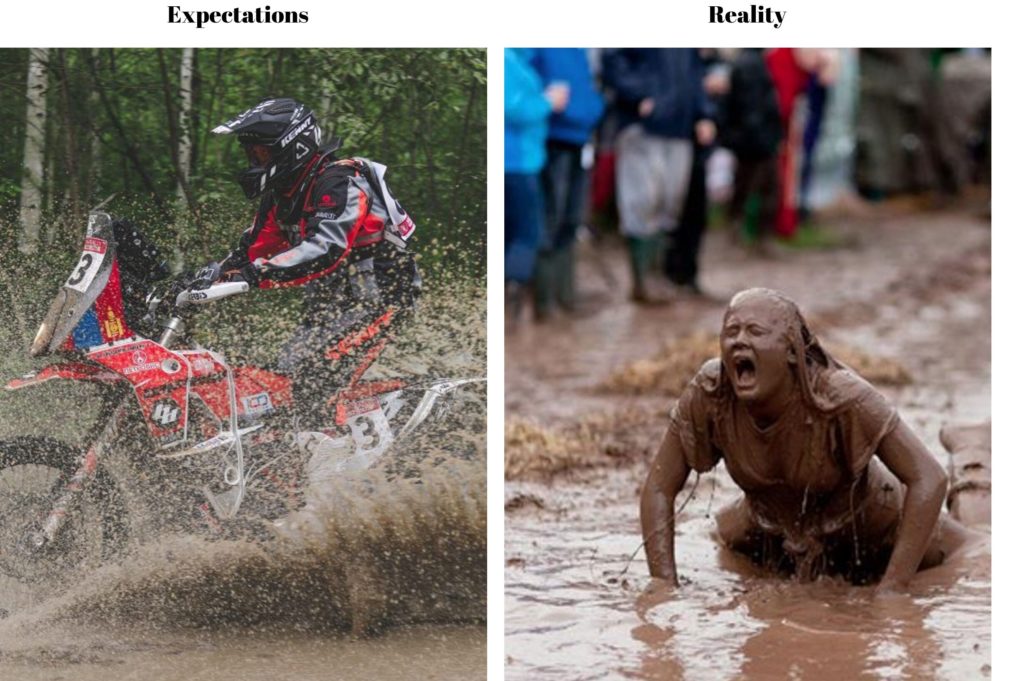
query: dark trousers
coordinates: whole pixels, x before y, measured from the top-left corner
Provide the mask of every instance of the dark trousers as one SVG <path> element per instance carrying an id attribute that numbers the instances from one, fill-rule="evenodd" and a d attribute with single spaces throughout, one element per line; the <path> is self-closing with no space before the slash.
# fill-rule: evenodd
<path id="1" fill-rule="evenodd" d="M 743 232 L 743 222 L 747 214 L 747 206 L 752 197 L 757 197 L 758 205 L 754 222 L 756 229 L 755 238 L 760 238 L 772 231 L 777 209 L 778 177 L 778 162 L 775 156 L 762 159 L 738 159 L 734 182 L 734 190 L 729 209 L 730 221 L 739 232 Z"/>
<path id="2" fill-rule="evenodd" d="M 524 284 L 529 282 L 533 276 L 537 252 L 542 234 L 544 217 L 543 198 L 538 174 L 504 173 L 505 261 L 505 280 Z"/>
<path id="3" fill-rule="evenodd" d="M 666 278 L 680 286 L 696 285 L 698 272 L 698 261 L 700 249 L 707 224 L 708 209 L 705 168 L 709 150 L 704 147 L 697 147 L 693 156 L 693 162 L 685 204 L 677 227 L 668 234 L 668 240 L 663 267 Z"/>
<path id="4" fill-rule="evenodd" d="M 326 281 L 318 280 L 306 287 L 302 320 L 280 352 L 278 370 L 292 377 L 293 400 L 296 412 L 305 427 L 320 427 L 333 423 L 334 417 L 331 401 L 337 391 L 351 388 L 402 328 L 411 320 L 420 286 L 412 256 L 403 254 L 396 259 L 385 260 L 370 258 L 351 264 L 346 271 Z"/>
<path id="5" fill-rule="evenodd" d="M 575 302 L 574 269 L 574 249 L 577 230 L 581 222 L 586 190 L 587 173 L 582 166 L 582 146 L 553 141 L 547 143 L 547 162 L 541 176 L 546 210 L 545 226 L 540 243 L 536 268 L 535 293 L 536 311 L 540 314 L 550 311 L 556 301 L 564 307 L 571 308 Z"/>

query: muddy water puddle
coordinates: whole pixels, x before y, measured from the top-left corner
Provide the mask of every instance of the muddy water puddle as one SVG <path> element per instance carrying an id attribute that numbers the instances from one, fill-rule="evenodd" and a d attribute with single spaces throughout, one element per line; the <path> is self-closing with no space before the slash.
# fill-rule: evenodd
<path id="1" fill-rule="evenodd" d="M 566 482 L 554 488 L 527 483 L 508 483 L 506 497 L 528 496 L 538 501 L 506 516 L 506 679 L 603 679 L 607 678 L 690 679 L 816 679 L 985 678 L 990 665 L 990 575 L 985 545 L 964 563 L 921 574 L 909 595 L 877 600 L 870 589 L 829 580 L 800 584 L 757 574 L 737 558 L 721 550 L 714 539 L 714 512 L 738 493 L 722 473 L 702 477 L 698 490 L 678 519 L 677 550 L 683 585 L 668 595 L 645 592 L 649 581 L 642 550 L 630 561 L 640 542 L 636 495 L 645 471 L 639 466 L 583 482 Z"/>
<path id="2" fill-rule="evenodd" d="M 126 630 L 50 629 L 27 641 L 21 638 L 13 642 L 0 633 L 0 678 L 24 681 L 109 681 L 113 679 L 120 681 L 222 681 L 226 679 L 245 679 L 249 681 L 334 681 L 340 678 L 388 681 L 415 678 L 441 681 L 479 679 L 486 677 L 486 633 L 484 627 L 408 627 L 377 638 L 355 639 L 293 634 L 285 636 L 255 632 L 177 633 L 165 631 L 149 634 Z"/>

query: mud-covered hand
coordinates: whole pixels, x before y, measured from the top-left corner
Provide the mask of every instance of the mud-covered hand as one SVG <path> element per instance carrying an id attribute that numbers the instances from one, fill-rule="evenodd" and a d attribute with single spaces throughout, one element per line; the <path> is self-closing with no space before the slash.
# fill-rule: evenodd
<path id="1" fill-rule="evenodd" d="M 200 290 L 207 289 L 221 278 L 222 274 L 221 264 L 215 261 L 211 262 L 197 270 L 188 286 L 194 290 Z"/>
<path id="2" fill-rule="evenodd" d="M 661 604 L 671 600 L 677 596 L 678 585 L 671 580 L 664 579 L 656 577 L 652 577 L 650 581 L 637 598 L 636 603 L 636 609 L 642 620 L 645 619 L 647 612 Z"/>

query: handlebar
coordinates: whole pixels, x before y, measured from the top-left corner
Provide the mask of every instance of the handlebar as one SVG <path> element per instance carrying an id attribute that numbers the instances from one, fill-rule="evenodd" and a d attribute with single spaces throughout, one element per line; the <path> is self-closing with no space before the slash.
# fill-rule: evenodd
<path id="1" fill-rule="evenodd" d="M 198 290 L 185 290 L 178 294 L 175 300 L 175 305 L 179 306 L 204 304 L 212 301 L 247 292 L 250 288 L 248 282 L 240 281 L 211 284 L 209 288 Z"/>

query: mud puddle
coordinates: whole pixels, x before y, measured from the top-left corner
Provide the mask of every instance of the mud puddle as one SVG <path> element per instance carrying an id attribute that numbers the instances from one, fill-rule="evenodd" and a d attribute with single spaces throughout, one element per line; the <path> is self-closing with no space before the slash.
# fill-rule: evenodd
<path id="1" fill-rule="evenodd" d="M 741 560 L 721 550 L 714 538 L 714 512 L 739 492 L 722 472 L 701 478 L 700 487 L 679 518 L 676 553 L 683 585 L 665 599 L 646 594 L 647 570 L 640 547 L 636 495 L 646 471 L 640 467 L 616 471 L 582 482 L 563 482 L 556 491 L 535 483 L 508 483 L 508 496 L 535 500 L 506 516 L 505 623 L 506 679 L 558 678 L 565 679 L 643 678 L 647 679 L 908 678 L 960 679 L 985 677 L 991 657 L 989 555 L 984 545 L 966 562 L 919 575 L 909 596 L 877 601 L 868 587 L 853 587 L 838 580 L 801 584 L 759 575 Z"/>
<path id="2" fill-rule="evenodd" d="M 53 629 L 31 643 L 20 641 L 11 647 L 0 633 L 0 678 L 40 681 L 70 680 L 81 681 L 137 680 L 156 681 L 246 679 L 253 681 L 333 681 L 339 678 L 392 680 L 413 678 L 445 680 L 482 679 L 486 674 L 486 633 L 483 627 L 417 627 L 402 628 L 382 637 L 362 639 L 295 635 L 270 635 L 259 632 L 178 633 L 164 632 L 153 636 L 125 630 L 110 630 L 100 634 L 89 628 Z"/>
<path id="3" fill-rule="evenodd" d="M 486 674 L 485 591 L 486 522 L 483 475 L 478 466 L 449 464 L 414 481 L 387 480 L 371 471 L 287 518 L 264 541 L 212 540 L 182 535 L 168 535 L 112 563 L 78 575 L 75 583 L 59 594 L 42 594 L 0 622 L 0 678 L 39 679 L 220 679 L 226 676 L 259 679 L 408 678 L 479 678 Z"/>
<path id="4" fill-rule="evenodd" d="M 893 360 L 905 371 L 907 380 L 877 383 L 934 454 L 947 462 L 937 437 L 942 423 L 983 421 L 991 415 L 989 229 L 970 214 L 933 213 L 850 227 L 860 232 L 857 249 L 787 254 L 776 260 L 755 260 L 734 251 L 720 234 L 710 234 L 704 257 L 704 285 L 723 301 L 680 301 L 665 309 L 643 310 L 625 303 L 625 255 L 606 252 L 599 263 L 623 283 L 604 310 L 589 318 L 525 327 L 506 339 L 507 418 L 530 423 L 586 464 L 554 476 L 538 474 L 528 461 L 506 461 L 505 678 L 805 679 L 986 678 L 991 672 L 991 593 L 989 541 L 983 530 L 981 542 L 962 562 L 917 575 L 909 595 L 877 601 L 870 589 L 827 580 L 804 585 L 763 576 L 719 548 L 713 536 L 715 512 L 740 493 L 723 470 L 705 476 L 677 522 L 676 551 L 683 587 L 666 597 L 645 592 L 649 580 L 640 541 L 638 497 L 650 457 L 664 431 L 672 377 L 641 376 L 653 390 L 636 390 L 628 370 L 639 360 L 651 359 L 655 372 L 672 365 L 670 351 L 681 337 L 717 333 L 726 298 L 734 291 L 754 285 L 778 288 L 797 300 L 824 339 L 855 350 L 868 359 Z M 626 441 L 633 448 L 607 465 L 609 457 L 584 456 L 593 442 Z M 610 280 L 584 261 L 582 285 L 592 288 Z M 609 431 L 572 441 L 581 423 L 605 423 Z M 650 419 L 618 417 L 638 412 Z M 691 493 L 692 479 L 676 503 Z"/>

